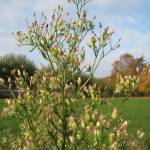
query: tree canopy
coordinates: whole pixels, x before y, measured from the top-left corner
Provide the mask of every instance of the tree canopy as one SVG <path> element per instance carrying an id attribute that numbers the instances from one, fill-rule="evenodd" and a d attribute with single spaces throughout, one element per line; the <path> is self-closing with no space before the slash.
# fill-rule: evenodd
<path id="1" fill-rule="evenodd" d="M 36 65 L 24 55 L 20 54 L 6 54 L 8 55 L 0 56 L 0 78 L 4 79 L 6 82 L 10 76 L 11 78 L 11 71 L 15 69 L 17 70 L 21 70 L 22 68 L 23 67 L 29 75 L 29 76 L 33 75 L 36 70 Z"/>
<path id="2" fill-rule="evenodd" d="M 121 75 L 131 75 L 131 76 L 135 75 L 139 75 L 139 74 L 143 69 L 146 66 L 145 61 L 143 56 L 138 58 L 133 58 L 135 57 L 130 54 L 126 53 L 122 55 L 121 55 L 119 59 L 120 60 L 117 60 L 113 63 L 112 76 L 114 76 L 118 74 Z"/>
<path id="3" fill-rule="evenodd" d="M 150 65 L 148 65 L 148 66 L 144 68 L 142 73 L 141 74 L 141 78 L 140 76 L 141 81 L 139 89 L 140 92 L 148 94 L 150 93 Z"/>

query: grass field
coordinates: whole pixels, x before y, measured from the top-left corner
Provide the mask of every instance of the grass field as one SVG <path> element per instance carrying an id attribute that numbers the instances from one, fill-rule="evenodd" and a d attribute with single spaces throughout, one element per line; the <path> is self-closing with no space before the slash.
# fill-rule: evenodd
<path id="1" fill-rule="evenodd" d="M 14 117 L 9 117 L 1 118 L 0 116 L 0 136 L 3 136 L 5 133 L 5 135 L 11 133 L 15 134 L 19 133 L 19 119 L 18 119 Z M 4 107 L 8 107 L 7 106 L 5 102 L 1 100 L 0 103 L 0 113 Z M 6 132 L 7 131 L 9 132 Z"/>
<path id="2" fill-rule="evenodd" d="M 130 99 L 124 103 L 120 100 L 116 100 L 109 106 L 104 105 L 100 108 L 102 113 L 106 113 L 109 114 L 111 113 L 113 108 L 116 107 L 120 110 L 119 111 L 124 118 L 128 120 L 131 120 L 131 125 L 130 123 L 131 128 L 130 129 L 134 131 L 135 131 L 140 128 L 144 128 L 143 129 L 145 132 L 146 137 L 150 137 L 150 98 L 132 98 Z M 5 118 L 0 118 L 0 136 L 1 136 L 9 133 L 5 133 L 5 132 L 7 129 L 11 131 L 10 132 L 15 134 L 19 133 L 19 121 L 17 118 L 13 117 L 7 117 Z M 5 106 L 6 108 L 6 104 L 4 101 L 0 101 L 0 112 Z"/>
<path id="3" fill-rule="evenodd" d="M 118 108 L 118 109 L 120 113 L 123 117 L 124 119 L 131 120 L 130 126 L 131 126 L 130 130 L 134 131 L 139 130 L 137 129 L 142 128 L 144 131 L 146 136 L 149 137 L 150 137 L 150 97 L 148 98 L 132 98 L 123 103 L 121 100 L 116 100 L 111 104 L 113 105 L 107 106 L 102 106 L 102 112 L 107 113 L 113 112 L 112 111 L 114 107 Z"/>

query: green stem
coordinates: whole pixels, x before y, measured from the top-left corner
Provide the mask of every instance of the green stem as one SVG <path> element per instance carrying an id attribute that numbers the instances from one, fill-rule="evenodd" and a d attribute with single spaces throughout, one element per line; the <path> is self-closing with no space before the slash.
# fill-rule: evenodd
<path id="1" fill-rule="evenodd" d="M 63 111 L 63 137 L 62 150 L 65 150 L 66 149 L 66 145 L 67 133 L 67 106 L 65 101 L 66 95 L 65 88 L 66 80 L 64 76 L 62 77 L 63 87 L 63 97 L 62 102 L 64 103 L 62 105 L 63 109 L 62 107 Z"/>

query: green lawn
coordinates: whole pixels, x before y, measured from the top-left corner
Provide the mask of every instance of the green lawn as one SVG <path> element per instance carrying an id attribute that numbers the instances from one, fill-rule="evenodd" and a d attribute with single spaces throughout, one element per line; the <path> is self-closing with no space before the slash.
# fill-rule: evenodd
<path id="1" fill-rule="evenodd" d="M 109 106 L 104 105 L 100 108 L 102 113 L 105 113 L 109 114 L 111 113 L 113 108 L 116 107 L 118 108 L 121 114 L 125 119 L 130 120 L 131 120 L 131 125 L 130 123 L 131 129 L 135 131 L 140 128 L 143 128 L 145 132 L 147 137 L 150 137 L 150 98 L 132 98 L 124 103 L 118 99 L 119 100 L 114 100 L 112 104 Z M 8 134 L 4 132 L 8 129 L 12 133 L 19 133 L 19 121 L 17 118 L 13 117 L 9 117 L 5 118 L 0 118 L 0 136 L 4 135 L 2 134 Z M 5 106 L 6 108 L 6 105 L 4 101 L 0 101 L 0 112 Z"/>
<path id="2" fill-rule="evenodd" d="M 120 113 L 123 117 L 124 119 L 131 120 L 130 127 L 131 125 L 131 130 L 135 131 L 140 128 L 144 129 L 145 133 L 146 136 L 150 137 L 150 97 L 148 98 L 132 98 L 123 103 L 121 100 L 116 100 L 111 104 L 113 105 L 107 106 L 102 106 L 102 112 L 107 113 L 111 113 L 114 107 L 118 108 L 118 109 Z"/>
<path id="3" fill-rule="evenodd" d="M 3 136 L 5 134 L 6 135 L 10 133 L 14 133 L 15 134 L 19 133 L 19 119 L 18 119 L 14 117 L 9 117 L 1 118 L 0 116 L 0 136 Z M 4 107 L 7 107 L 6 102 L 5 104 L 4 100 L 1 100 L 0 103 L 0 113 Z"/>

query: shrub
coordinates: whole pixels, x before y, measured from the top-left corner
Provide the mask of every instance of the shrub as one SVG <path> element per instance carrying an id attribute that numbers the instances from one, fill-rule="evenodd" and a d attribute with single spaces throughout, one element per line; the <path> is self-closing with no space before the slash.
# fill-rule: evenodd
<path id="1" fill-rule="evenodd" d="M 87 12 L 85 11 L 83 6 L 89 1 L 87 0 L 72 1 L 68 0 L 77 6 L 77 20 L 65 20 L 66 16 L 63 12 L 63 7 L 59 6 L 54 12 L 51 23 L 47 25 L 47 18 L 43 15 L 42 23 L 38 22 L 36 16 L 33 23 L 28 28 L 26 33 L 18 32 L 16 37 L 21 46 L 26 44 L 38 49 L 46 60 L 50 63 L 52 70 L 44 73 L 40 79 L 38 73 L 29 79 L 30 83 L 28 86 L 26 79 L 29 77 L 25 72 L 23 75 L 18 74 L 16 79 L 19 95 L 13 102 L 12 100 L 10 110 L 13 109 L 12 113 L 19 116 L 22 120 L 20 127 L 21 129 L 21 136 L 14 139 L 14 142 L 11 142 L 11 149 L 54 149 L 68 150 L 77 149 L 113 149 L 142 148 L 142 138 L 144 134 L 140 129 L 136 137 L 128 133 L 128 122 L 120 117 L 116 108 L 115 107 L 111 115 L 104 115 L 99 112 L 99 108 L 101 104 L 101 97 L 95 90 L 95 86 L 87 85 L 92 77 L 100 62 L 109 52 L 115 49 L 119 46 L 118 43 L 109 47 L 109 43 L 112 39 L 113 32 L 108 28 L 104 28 L 100 26 L 101 34 L 95 34 L 95 27 L 92 20 L 87 18 Z M 85 48 L 81 47 L 81 44 L 86 36 L 86 35 L 91 36 L 88 46 L 92 50 L 94 59 L 93 64 L 82 70 L 81 68 L 85 62 Z M 81 79 L 82 72 L 87 72 L 88 78 L 83 83 Z M 89 96 L 85 98 L 85 92 Z M 34 84 L 36 88 L 31 88 Z M 127 91 L 121 89 L 121 92 Z M 56 69 L 58 73 L 54 73 Z"/>

